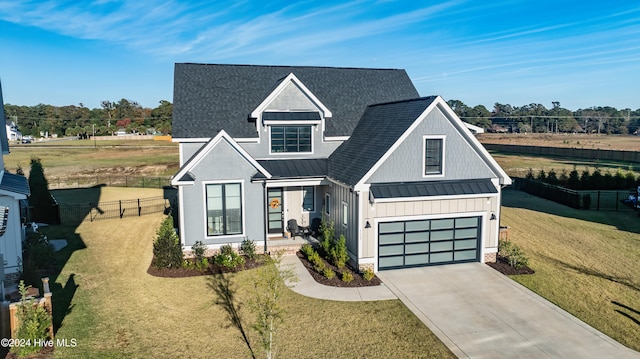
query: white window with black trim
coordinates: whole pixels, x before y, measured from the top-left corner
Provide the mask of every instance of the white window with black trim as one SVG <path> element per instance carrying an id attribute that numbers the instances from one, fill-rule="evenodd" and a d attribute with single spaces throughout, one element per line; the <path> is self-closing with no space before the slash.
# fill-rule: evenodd
<path id="1" fill-rule="evenodd" d="M 423 136 L 423 177 L 434 176 L 444 176 L 445 145 L 445 136 Z"/>
<path id="2" fill-rule="evenodd" d="M 271 153 L 312 153 L 312 125 L 272 125 L 270 128 L 270 149 Z"/>
<path id="3" fill-rule="evenodd" d="M 314 187 L 312 186 L 304 186 L 303 188 L 302 186 L 303 201 L 302 205 L 304 213 L 305 212 L 314 212 L 315 210 L 315 194 Z"/>
<path id="4" fill-rule="evenodd" d="M 347 203 L 343 201 L 342 204 L 342 223 L 343 227 L 347 227 L 348 223 L 348 205 Z"/>
<path id="5" fill-rule="evenodd" d="M 207 236 L 239 235 L 243 233 L 242 183 L 211 183 L 205 185 L 206 197 Z"/>
<path id="6" fill-rule="evenodd" d="M 331 209 L 331 197 L 329 193 L 325 193 L 325 197 L 324 210 L 326 215 L 330 215 Z"/>

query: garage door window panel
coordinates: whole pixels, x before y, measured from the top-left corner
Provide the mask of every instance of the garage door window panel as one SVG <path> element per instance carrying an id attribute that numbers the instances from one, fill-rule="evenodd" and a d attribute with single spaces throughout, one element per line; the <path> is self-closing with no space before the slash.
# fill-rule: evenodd
<path id="1" fill-rule="evenodd" d="M 454 227 L 454 219 L 441 219 L 437 220 L 432 220 L 431 223 L 431 230 L 448 229 L 453 229 Z"/>
<path id="2" fill-rule="evenodd" d="M 409 266 L 414 265 L 419 265 L 430 262 L 429 261 L 429 255 L 427 254 L 424 254 L 420 255 L 407 255 L 405 259 L 405 265 Z"/>
<path id="3" fill-rule="evenodd" d="M 397 244 L 402 244 L 404 241 L 404 237 L 402 233 L 396 233 L 394 234 L 383 234 L 379 236 L 380 245 Z"/>
<path id="4" fill-rule="evenodd" d="M 452 230 L 446 230 L 442 231 L 437 231 L 431 232 L 431 241 L 453 240 L 454 236 L 454 231 Z"/>
<path id="5" fill-rule="evenodd" d="M 409 244 L 405 246 L 405 253 L 407 254 L 428 253 L 429 253 L 429 244 L 427 243 L 420 243 L 418 244 Z"/>
<path id="6" fill-rule="evenodd" d="M 466 251 L 456 251 L 454 254 L 454 260 L 456 261 L 469 260 L 475 260 L 477 257 L 477 251 L 475 250 L 470 250 Z"/>
<path id="7" fill-rule="evenodd" d="M 430 263 L 435 263 L 452 262 L 453 260 L 453 253 L 451 252 L 444 252 L 442 253 L 431 253 L 430 258 Z"/>

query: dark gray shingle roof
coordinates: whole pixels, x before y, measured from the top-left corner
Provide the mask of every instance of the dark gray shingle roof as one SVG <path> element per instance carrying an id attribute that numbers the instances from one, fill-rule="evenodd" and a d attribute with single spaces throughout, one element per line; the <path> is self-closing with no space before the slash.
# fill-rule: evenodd
<path id="1" fill-rule="evenodd" d="M 366 107 L 371 104 L 394 101 L 419 97 L 418 93 L 404 70 L 316 67 L 197 64 L 179 63 L 175 65 L 174 82 L 174 100 L 172 129 L 174 138 L 204 138 L 213 137 L 222 128 L 234 138 L 249 138 L 257 136 L 255 124 L 248 119 L 249 115 L 278 85 L 285 77 L 292 73 L 332 112 L 333 116 L 326 124 L 325 136 L 345 136 L 351 134 Z"/>
<path id="2" fill-rule="evenodd" d="M 322 177 L 326 177 L 327 173 L 327 159 L 293 159 L 289 160 L 258 160 L 258 163 L 262 166 L 276 179 L 289 178 Z M 260 173 L 253 178 L 265 178 Z"/>
<path id="3" fill-rule="evenodd" d="M 418 117 L 437 97 L 434 96 L 369 106 L 354 130 L 349 140 L 340 145 L 329 158 L 329 176 L 348 185 L 355 185 L 390 148 Z"/>
<path id="4" fill-rule="evenodd" d="M 370 188 L 371 192 L 375 199 L 396 198 L 442 196 L 480 194 L 494 194 L 498 192 L 490 179 L 471 179 L 467 180 L 435 181 L 424 182 L 382 183 L 372 184 Z"/>

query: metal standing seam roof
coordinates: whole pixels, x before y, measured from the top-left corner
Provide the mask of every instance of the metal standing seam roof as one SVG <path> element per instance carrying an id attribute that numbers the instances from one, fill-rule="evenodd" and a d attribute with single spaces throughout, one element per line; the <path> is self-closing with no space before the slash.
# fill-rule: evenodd
<path id="1" fill-rule="evenodd" d="M 320 121 L 321 119 L 319 112 L 264 112 L 262 117 L 263 121 L 298 121 L 302 120 L 315 121 Z"/>
<path id="2" fill-rule="evenodd" d="M 258 160 L 258 163 L 263 167 L 271 174 L 273 179 L 296 178 L 304 178 L 327 177 L 327 159 L 289 159 L 287 160 Z M 258 173 L 254 178 L 265 178 L 262 174 Z"/>
<path id="3" fill-rule="evenodd" d="M 174 100 L 172 129 L 174 138 L 211 138 L 223 128 L 232 138 L 252 138 L 258 136 L 255 123 L 249 116 L 289 74 L 293 73 L 332 113 L 333 117 L 326 120 L 324 136 L 346 136 L 350 135 L 368 105 L 419 97 L 418 93 L 405 71 L 398 69 L 383 69 L 283 66 L 234 65 L 177 63 L 174 72 Z"/>
<path id="4" fill-rule="evenodd" d="M 447 196 L 456 195 L 494 194 L 499 193 L 490 179 L 470 179 L 468 180 L 461 180 L 439 181 L 417 182 L 387 183 L 377 183 L 371 185 L 370 190 L 374 198 L 379 199 L 396 198 L 419 197 Z"/>
<path id="5" fill-rule="evenodd" d="M 28 196 L 30 195 L 30 190 L 27 179 L 23 176 L 9 173 L 5 171 L 2 177 L 0 184 L 0 190 L 3 190 Z"/>

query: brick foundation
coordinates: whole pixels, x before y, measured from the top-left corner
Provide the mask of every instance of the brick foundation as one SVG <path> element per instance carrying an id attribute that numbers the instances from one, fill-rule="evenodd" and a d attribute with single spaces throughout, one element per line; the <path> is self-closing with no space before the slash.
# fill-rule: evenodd
<path id="1" fill-rule="evenodd" d="M 484 256 L 484 262 L 487 263 L 495 263 L 497 260 L 497 253 L 493 252 L 495 253 L 485 253 Z"/>
<path id="2" fill-rule="evenodd" d="M 365 263 L 363 264 L 359 264 L 358 266 L 358 270 L 362 273 L 366 270 L 368 269 L 372 271 L 374 271 L 374 264 L 372 263 Z"/>

